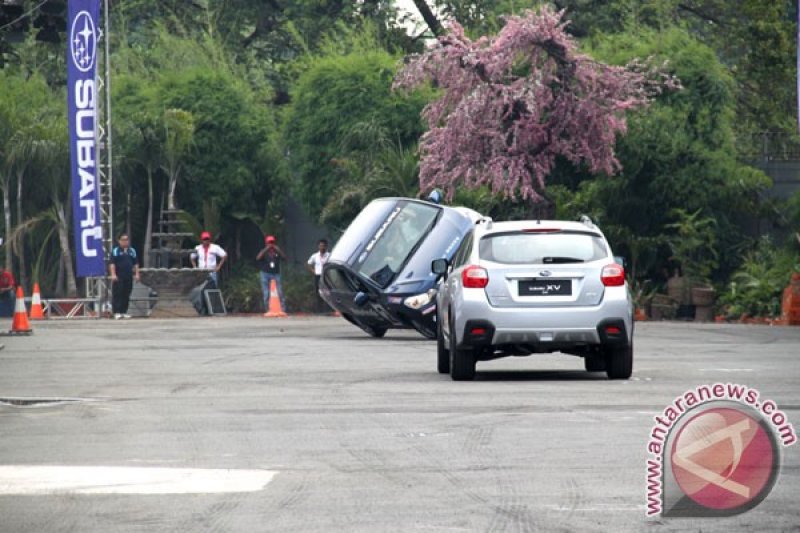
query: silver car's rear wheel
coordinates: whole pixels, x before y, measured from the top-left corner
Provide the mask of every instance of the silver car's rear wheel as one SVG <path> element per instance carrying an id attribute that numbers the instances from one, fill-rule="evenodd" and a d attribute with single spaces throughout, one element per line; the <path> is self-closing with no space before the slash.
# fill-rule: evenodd
<path id="1" fill-rule="evenodd" d="M 607 375 L 609 379 L 629 379 L 632 374 L 633 358 L 633 343 L 627 346 L 610 348 L 607 353 L 606 369 Z"/>
<path id="2" fill-rule="evenodd" d="M 457 348 L 456 333 L 452 320 L 450 326 L 450 340 L 449 344 L 450 364 L 450 373 L 452 380 L 458 381 L 474 379 L 475 374 L 476 360 L 474 350 L 470 348 Z"/>

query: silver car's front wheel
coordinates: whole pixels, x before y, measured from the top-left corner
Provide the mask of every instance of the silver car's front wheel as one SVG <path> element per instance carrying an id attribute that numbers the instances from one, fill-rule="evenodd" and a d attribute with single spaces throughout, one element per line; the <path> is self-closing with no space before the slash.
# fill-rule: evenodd
<path id="1" fill-rule="evenodd" d="M 450 356 L 450 373 L 452 380 L 458 381 L 474 379 L 475 373 L 476 361 L 474 349 L 470 348 L 457 348 L 456 331 L 453 321 L 451 319 L 450 326 L 449 352 Z"/>
<path id="2" fill-rule="evenodd" d="M 450 356 L 449 349 L 445 347 L 444 340 L 444 334 L 442 326 L 442 322 L 439 318 L 437 321 L 437 369 L 440 374 L 446 374 L 450 372 Z"/>

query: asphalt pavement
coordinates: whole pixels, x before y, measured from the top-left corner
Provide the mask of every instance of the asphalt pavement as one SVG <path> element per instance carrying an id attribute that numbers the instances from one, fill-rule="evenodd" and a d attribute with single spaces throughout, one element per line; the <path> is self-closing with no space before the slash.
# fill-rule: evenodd
<path id="1" fill-rule="evenodd" d="M 678 323 L 639 323 L 636 330 L 634 374 L 630 381 L 608 381 L 603 374 L 585 372 L 580 358 L 558 354 L 480 362 L 475 382 L 454 382 L 436 372 L 435 344 L 409 331 L 390 331 L 384 339 L 372 339 L 341 319 L 329 317 L 277 319 L 223 317 L 190 319 L 36 322 L 31 337 L 4 337 L 0 354 L 0 532 L 256 531 L 317 532 L 484 531 L 800 531 L 800 444 L 784 449 L 781 474 L 771 494 L 757 508 L 732 518 L 646 518 L 646 445 L 656 415 L 685 390 L 707 383 L 728 382 L 748 385 L 775 402 L 797 429 L 800 424 L 800 328 Z"/>

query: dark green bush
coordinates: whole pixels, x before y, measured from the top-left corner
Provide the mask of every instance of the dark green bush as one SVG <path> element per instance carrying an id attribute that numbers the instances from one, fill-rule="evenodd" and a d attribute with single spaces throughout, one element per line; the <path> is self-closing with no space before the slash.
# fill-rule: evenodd
<path id="1" fill-rule="evenodd" d="M 758 243 L 757 247 L 746 255 L 742 264 L 732 276 L 726 291 L 719 300 L 726 318 L 736 319 L 744 315 L 762 317 L 778 317 L 781 313 L 782 290 L 789 284 L 792 272 L 800 271 L 800 256 L 794 249 L 778 248 L 767 238 L 762 238 Z"/>

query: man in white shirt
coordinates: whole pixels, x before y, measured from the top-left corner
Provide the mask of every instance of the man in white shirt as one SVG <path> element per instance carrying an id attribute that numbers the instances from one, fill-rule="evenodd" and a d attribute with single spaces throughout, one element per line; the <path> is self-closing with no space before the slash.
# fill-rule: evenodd
<path id="1" fill-rule="evenodd" d="M 218 273 L 227 258 L 227 253 L 219 246 L 211 242 L 211 236 L 209 232 L 203 231 L 200 237 L 202 243 L 196 247 L 190 256 L 192 267 L 201 269 L 212 270 L 210 276 L 217 285 L 218 282 Z"/>
<path id="2" fill-rule="evenodd" d="M 328 252 L 328 245 L 327 240 L 321 239 L 318 244 L 318 251 L 311 255 L 307 263 L 309 271 L 314 274 L 315 280 L 315 291 L 317 298 L 317 309 L 322 310 L 322 300 L 319 295 L 319 287 L 320 281 L 323 271 L 323 267 L 330 257 L 330 252 Z"/>

